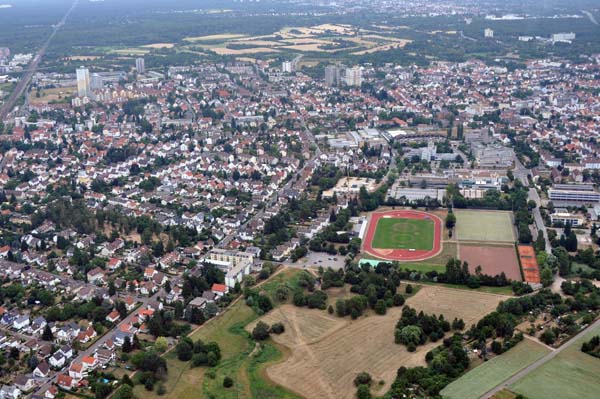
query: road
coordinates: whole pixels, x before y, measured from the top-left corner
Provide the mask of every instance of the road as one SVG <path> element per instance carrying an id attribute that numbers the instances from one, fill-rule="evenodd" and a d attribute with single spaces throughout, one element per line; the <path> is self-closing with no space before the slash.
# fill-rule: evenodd
<path id="1" fill-rule="evenodd" d="M 0 109 L 0 121 L 6 119 L 9 114 L 14 108 L 17 102 L 28 86 L 33 75 L 36 71 L 43 56 L 52 40 L 58 31 L 65 23 L 68 17 L 77 5 L 80 0 L 74 0 L 73 4 L 57 24 L 53 26 L 52 32 L 46 41 L 38 51 L 31 62 L 9 97 Z"/>
<path id="2" fill-rule="evenodd" d="M 596 19 L 592 13 L 588 11 L 582 10 L 582 14 L 583 13 L 587 16 L 590 21 L 591 22 L 595 25 L 599 25 L 598 21 Z"/>
<path id="3" fill-rule="evenodd" d="M 545 251 L 549 254 L 551 254 L 551 246 L 547 231 L 540 210 L 541 200 L 535 188 L 529 188 L 528 196 L 528 200 L 532 200 L 536 203 L 536 207 L 532 210 L 537 231 L 543 233 L 546 243 L 546 247 Z M 524 186 L 529 186 L 529 180 L 528 175 L 530 172 L 519 160 L 515 155 L 514 163 L 515 161 L 515 167 L 513 171 L 514 178 L 521 181 Z"/>
<path id="4" fill-rule="evenodd" d="M 505 388 L 513 384 L 554 358 L 564 350 L 577 343 L 577 340 L 585 335 L 589 331 L 594 328 L 600 326 L 600 319 L 581 331 L 570 340 L 557 349 L 551 352 L 542 358 L 518 372 L 481 396 L 481 399 L 486 399 L 491 397 Z"/>
<path id="5" fill-rule="evenodd" d="M 150 302 L 157 301 L 159 297 L 164 296 L 165 292 L 161 289 L 151 297 L 137 297 L 137 300 L 142 303 L 125 318 L 110 330 L 108 331 L 88 348 L 84 351 L 80 351 L 77 356 L 72 360 L 71 364 L 73 363 L 82 362 L 82 359 L 87 356 L 92 356 L 96 350 L 101 348 L 105 343 L 108 340 L 112 337 L 114 332 L 118 331 L 122 325 L 130 323 L 134 317 L 138 314 L 137 310 L 145 308 Z M 49 380 L 38 388 L 35 393 L 38 395 L 43 396 L 44 394 L 57 379 L 59 373 L 55 373 Z M 66 370 L 68 370 L 67 366 Z"/>

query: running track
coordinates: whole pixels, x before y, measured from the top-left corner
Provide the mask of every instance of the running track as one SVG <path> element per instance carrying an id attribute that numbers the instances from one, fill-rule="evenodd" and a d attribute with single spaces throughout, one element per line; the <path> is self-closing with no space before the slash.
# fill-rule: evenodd
<path id="1" fill-rule="evenodd" d="M 367 230 L 363 247 L 363 251 L 368 254 L 384 260 L 395 261 L 421 261 L 435 256 L 441 252 L 442 221 L 439 217 L 425 212 L 413 210 L 389 210 L 391 211 L 376 212 L 372 213 Z M 382 217 L 387 217 L 413 219 L 431 219 L 434 223 L 434 240 L 432 250 L 419 250 L 411 251 L 407 249 L 383 249 L 373 248 L 372 244 L 378 222 Z"/>

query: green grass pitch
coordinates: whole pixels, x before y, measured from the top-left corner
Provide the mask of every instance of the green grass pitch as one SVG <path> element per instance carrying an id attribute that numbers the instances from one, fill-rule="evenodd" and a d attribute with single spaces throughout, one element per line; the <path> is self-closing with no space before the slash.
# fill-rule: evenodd
<path id="1" fill-rule="evenodd" d="M 380 218 L 377 224 L 372 244 L 372 248 L 385 249 L 402 249 L 431 250 L 433 247 L 434 231 L 434 222 L 431 220 L 415 219 L 393 218 Z"/>

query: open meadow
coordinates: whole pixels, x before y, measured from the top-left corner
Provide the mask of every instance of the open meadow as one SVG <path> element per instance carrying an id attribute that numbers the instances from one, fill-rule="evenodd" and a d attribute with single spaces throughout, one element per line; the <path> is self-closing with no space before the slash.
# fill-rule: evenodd
<path id="1" fill-rule="evenodd" d="M 408 352 L 405 346 L 394 344 L 394 329 L 401 313 L 401 307 L 390 308 L 385 316 L 372 315 L 354 320 L 339 317 L 320 310 L 301 308 L 290 305 L 284 305 L 262 317 L 266 323 L 282 322 L 286 328 L 284 333 L 273 337 L 274 341 L 289 348 L 292 354 L 281 362 L 267 367 L 266 373 L 271 380 L 307 398 L 354 398 L 355 388 L 352 381 L 359 372 L 368 371 L 375 381 L 384 381 L 384 384 L 376 386 L 377 394 L 383 394 L 388 390 L 395 377 L 397 369 L 401 366 L 407 367 L 425 365 L 424 354 L 441 343 L 429 343 L 418 347 L 415 353 Z M 475 322 L 494 309 L 505 297 L 433 286 L 424 286 L 413 296 L 407 299 L 406 304 L 429 313 L 443 314 L 448 319 L 463 318 L 467 326 Z M 246 328 L 251 331 L 253 323 Z"/>

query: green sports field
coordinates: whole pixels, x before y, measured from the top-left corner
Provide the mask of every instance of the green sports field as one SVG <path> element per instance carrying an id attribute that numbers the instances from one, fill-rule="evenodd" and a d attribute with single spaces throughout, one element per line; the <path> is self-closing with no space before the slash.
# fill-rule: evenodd
<path id="1" fill-rule="evenodd" d="M 433 247 L 434 233 L 434 222 L 431 220 L 398 218 L 381 218 L 377 223 L 375 234 L 372 243 L 372 248 L 383 249 L 402 249 L 431 250 Z"/>

